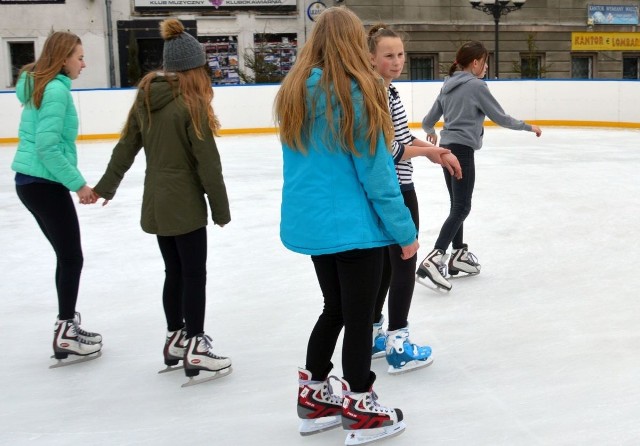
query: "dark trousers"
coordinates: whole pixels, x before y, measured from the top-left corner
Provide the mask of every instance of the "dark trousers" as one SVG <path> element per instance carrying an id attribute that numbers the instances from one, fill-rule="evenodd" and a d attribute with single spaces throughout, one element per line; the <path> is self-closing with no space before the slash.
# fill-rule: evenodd
<path id="1" fill-rule="evenodd" d="M 463 247 L 463 224 L 471 209 L 472 198 L 475 182 L 475 174 L 474 151 L 472 148 L 462 145 L 456 144 L 452 144 L 446 147 L 458 158 L 462 170 L 463 178 L 458 180 L 450 174 L 447 170 L 443 168 L 444 175 L 450 198 L 450 212 L 442 227 L 434 247 L 442 250 L 446 252 L 450 244 L 452 244 L 453 249 L 459 249 Z"/>
<path id="2" fill-rule="evenodd" d="M 187 338 L 203 333 L 206 303 L 206 285 L 207 237 L 206 226 L 186 234 L 175 236 L 157 236 L 158 243 L 165 265 L 165 279 L 163 293 L 163 306 L 169 331 L 176 331 L 186 326 Z"/>
<path id="3" fill-rule="evenodd" d="M 371 358 L 371 329 L 376 296 L 379 289 L 382 257 L 386 248 L 374 248 L 370 249 L 354 250 L 329 255 L 311 256 L 324 299 L 324 308 L 313 329 L 308 343 L 306 366 L 315 381 L 325 379 L 332 367 L 331 360 L 338 338 L 343 326 L 345 330 L 343 339 L 342 356 L 343 376 L 350 385 L 351 390 L 355 392 L 366 392 L 371 382 L 370 374 Z"/>
<path id="4" fill-rule="evenodd" d="M 16 186 L 17 195 L 26 208 L 30 211 L 45 236 L 55 251 L 57 261 L 56 265 L 55 282 L 58 299 L 58 317 L 61 321 L 74 318 L 81 274 L 83 263 L 79 223 L 75 207 L 68 189 L 60 184 L 38 183 L 29 184 Z"/>
<path id="5" fill-rule="evenodd" d="M 380 289 L 378 293 L 374 315 L 374 321 L 379 322 L 382 316 L 382 312 L 386 297 L 388 292 L 388 330 L 390 331 L 408 327 L 408 316 L 411 304 L 415 283 L 415 273 L 417 261 L 417 254 L 406 260 L 401 259 L 402 251 L 400 245 L 392 245 L 387 247 L 384 257 Z M 412 218 L 417 229 L 419 229 L 419 217 L 418 202 L 415 190 L 402 191 L 405 204 L 410 211 Z"/>

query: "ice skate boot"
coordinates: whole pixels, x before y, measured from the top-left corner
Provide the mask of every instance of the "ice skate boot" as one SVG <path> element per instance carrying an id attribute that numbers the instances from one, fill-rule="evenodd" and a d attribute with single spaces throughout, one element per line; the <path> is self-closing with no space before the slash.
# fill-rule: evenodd
<path id="1" fill-rule="evenodd" d="M 231 359 L 229 358 L 216 355 L 213 351 L 212 338 L 203 333 L 195 336 L 187 340 L 187 344 L 183 364 L 186 376 L 189 377 L 189 381 L 181 386 L 187 387 L 223 377 L 231 373 Z M 214 374 L 198 380 L 193 378 L 199 375 L 200 371 L 211 372 Z"/>
<path id="2" fill-rule="evenodd" d="M 99 333 L 89 332 L 85 330 L 81 327 L 81 315 L 79 312 L 75 312 L 75 315 L 74 319 L 76 323 L 76 327 L 77 335 L 82 338 L 90 342 L 97 343 L 102 343 L 102 337 Z"/>
<path id="3" fill-rule="evenodd" d="M 439 249 L 433 249 L 421 263 L 416 272 L 416 282 L 417 282 L 431 289 L 449 291 L 452 287 L 450 283 L 444 278 L 447 276 L 447 265 L 443 260 L 444 252 Z M 422 279 L 426 278 L 430 279 L 427 281 Z"/>
<path id="4" fill-rule="evenodd" d="M 167 331 L 165 343 L 163 351 L 164 362 L 167 367 L 164 369 L 159 371 L 158 373 L 164 373 L 179 369 L 178 362 L 184 359 L 186 348 L 186 330 L 184 328 L 174 331 Z"/>
<path id="5" fill-rule="evenodd" d="M 54 355 L 51 357 L 58 360 L 56 364 L 51 365 L 50 368 L 56 368 L 95 359 L 101 356 L 102 343 L 93 343 L 78 335 L 78 327 L 75 318 L 67 320 L 57 320 L 54 326 L 54 332 L 53 347 Z M 69 355 L 75 355 L 80 358 L 66 360 Z"/>
<path id="6" fill-rule="evenodd" d="M 429 346 L 421 346 L 411 343 L 409 336 L 409 329 L 407 327 L 397 330 L 389 331 L 386 343 L 386 358 L 389 365 L 388 373 L 393 375 L 404 373 L 422 368 L 432 364 L 433 360 L 431 355 L 432 351 Z"/>
<path id="7" fill-rule="evenodd" d="M 473 253 L 469 252 L 467 244 L 463 244 L 463 247 L 459 249 L 454 249 L 448 263 L 448 271 L 451 276 L 454 276 L 461 272 L 471 275 L 476 275 L 480 273 L 481 266 L 478 262 L 477 258 Z"/>
<path id="8" fill-rule="evenodd" d="M 380 321 L 373 324 L 372 339 L 372 359 L 376 359 L 381 358 L 385 356 L 385 350 L 386 334 L 383 328 L 384 321 L 384 316 L 381 316 Z"/>
<path id="9" fill-rule="evenodd" d="M 342 424 L 344 429 L 348 431 L 345 442 L 346 446 L 365 444 L 400 434 L 406 427 L 403 421 L 403 415 L 400 409 L 394 409 L 382 406 L 377 401 L 377 395 L 370 386 L 368 392 L 359 393 L 351 392 L 347 382 L 343 380 L 343 397 Z M 375 378 L 375 374 L 371 371 L 371 386 Z"/>
<path id="10" fill-rule="evenodd" d="M 299 427 L 300 435 L 307 436 L 335 428 L 341 425 L 342 403 L 342 397 L 334 393 L 330 382 L 332 378 L 339 379 L 330 376 L 323 381 L 315 381 L 311 380 L 311 372 L 300 368 L 298 372 L 299 378 L 298 401 L 297 410 L 298 416 L 301 420 Z"/>

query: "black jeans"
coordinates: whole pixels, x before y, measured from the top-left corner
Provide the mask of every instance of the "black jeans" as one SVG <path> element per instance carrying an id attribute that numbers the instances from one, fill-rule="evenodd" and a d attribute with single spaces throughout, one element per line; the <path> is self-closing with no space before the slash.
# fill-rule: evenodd
<path id="1" fill-rule="evenodd" d="M 313 380 L 325 380 L 332 366 L 331 360 L 340 333 L 344 325 L 345 330 L 343 339 L 342 358 L 343 376 L 350 385 L 351 390 L 355 392 L 366 392 L 370 384 L 371 348 L 371 329 L 376 296 L 379 289 L 382 258 L 386 247 L 368 249 L 354 250 L 334 254 L 311 256 L 324 299 L 324 308 L 313 329 L 309 339 L 306 360 L 306 367 L 312 374 Z"/>
<path id="2" fill-rule="evenodd" d="M 58 316 L 60 320 L 74 319 L 83 262 L 79 223 L 75 207 L 68 189 L 60 184 L 38 183 L 29 184 L 16 186 L 17 195 L 26 208 L 31 212 L 43 233 L 54 249 L 57 259 L 55 281 L 58 299 Z"/>
<path id="3" fill-rule="evenodd" d="M 475 174 L 474 151 L 472 148 L 462 145 L 456 144 L 451 144 L 446 146 L 458 159 L 462 170 L 463 178 L 458 180 L 449 173 L 447 169 L 443 168 L 444 176 L 450 198 L 450 212 L 442 227 L 434 247 L 442 250 L 446 252 L 451 242 L 454 249 L 459 249 L 463 247 L 463 224 L 471 209 L 472 198 L 475 182 Z"/>
<path id="4" fill-rule="evenodd" d="M 398 245 L 392 245 L 387 247 L 384 257 L 380 289 L 378 293 L 374 314 L 374 321 L 379 323 L 388 291 L 389 296 L 388 301 L 388 330 L 390 331 L 408 327 L 408 317 L 415 285 L 415 275 L 417 260 L 417 254 L 406 260 L 401 259 L 402 248 Z M 416 228 L 419 229 L 419 215 L 418 202 L 415 190 L 402 191 L 405 204 L 409 210 Z"/>
<path id="5" fill-rule="evenodd" d="M 158 243 L 165 265 L 165 279 L 163 293 L 163 306 L 169 331 L 176 331 L 186 326 L 187 338 L 203 333 L 206 303 L 206 285 L 207 237 L 206 226 L 186 234 L 175 236 L 157 236 Z"/>

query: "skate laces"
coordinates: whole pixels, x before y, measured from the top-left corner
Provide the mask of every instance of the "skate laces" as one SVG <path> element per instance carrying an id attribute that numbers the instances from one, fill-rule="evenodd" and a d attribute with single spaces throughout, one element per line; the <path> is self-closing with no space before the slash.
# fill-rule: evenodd
<path id="1" fill-rule="evenodd" d="M 203 353 L 215 359 L 225 359 L 224 357 L 216 355 L 212 350 L 213 350 L 212 338 L 208 335 L 204 334 L 201 337 L 200 343 L 204 345 L 206 351 Z"/>
<path id="2" fill-rule="evenodd" d="M 72 335 L 75 337 L 75 341 L 82 344 L 90 345 L 94 345 L 94 343 L 82 337 L 78 323 L 75 318 L 70 320 L 66 321 L 67 326 L 71 326 Z"/>
<path id="3" fill-rule="evenodd" d="M 474 266 L 478 266 L 479 265 L 478 258 L 472 253 L 468 251 L 467 251 L 460 257 L 462 258 L 466 257 L 467 258 L 463 260 L 466 260 L 471 264 Z"/>
<path id="4" fill-rule="evenodd" d="M 342 381 L 338 377 L 334 375 L 330 375 L 323 384 L 322 394 L 324 399 L 331 404 L 340 405 L 341 407 L 343 399 L 342 396 L 338 395 L 333 391 L 333 387 L 331 383 L 332 379 L 338 381 L 342 388 Z"/>
<path id="5" fill-rule="evenodd" d="M 97 333 L 89 332 L 81 328 L 80 323 L 81 325 L 81 316 L 80 312 L 75 312 L 74 318 L 73 320 L 75 324 L 76 333 L 80 336 L 89 337 L 94 337 L 98 335 Z"/>
<path id="6" fill-rule="evenodd" d="M 370 392 L 367 396 L 367 398 L 370 408 L 371 409 L 372 409 L 379 413 L 386 413 L 388 414 L 393 412 L 393 409 L 391 409 L 385 406 L 380 405 L 377 400 L 378 400 L 378 396 L 375 391 L 374 392 L 372 388 Z"/>

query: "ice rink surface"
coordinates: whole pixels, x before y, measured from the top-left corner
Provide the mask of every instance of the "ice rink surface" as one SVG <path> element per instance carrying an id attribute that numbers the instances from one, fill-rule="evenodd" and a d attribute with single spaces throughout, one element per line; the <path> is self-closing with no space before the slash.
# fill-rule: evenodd
<path id="1" fill-rule="evenodd" d="M 402 408 L 408 429 L 401 436 L 378 443 L 399 446 L 637 445 L 640 441 L 640 278 L 636 270 L 640 251 L 640 130 L 544 128 L 541 139 L 530 133 L 488 128 L 483 149 L 476 154 L 477 178 L 471 215 L 465 223 L 465 240 L 483 265 L 480 276 L 455 279 L 452 292 L 444 296 L 417 285 L 410 316 L 412 340 L 433 347 L 434 365 L 408 374 L 389 376 L 384 358 L 373 363 L 380 403 Z M 216 352 L 232 357 L 234 373 L 223 379 L 188 388 L 179 387 L 186 379 L 182 371 L 160 375 L 165 326 L 161 303 L 163 265 L 154 236 L 141 232 L 139 219 L 145 161 L 141 154 L 108 207 L 79 205 L 85 260 L 78 307 L 86 328 L 104 334 L 103 357 L 87 363 L 50 370 L 52 330 L 57 311 L 53 286 L 54 256 L 50 246 L 16 196 L 10 165 L 15 149 L 11 146 L 0 147 L 0 268 L 1 280 L 0 445 L 274 445 L 343 445 L 345 435 L 341 428 L 305 438 L 298 435 L 296 410 L 297 366 L 303 366 L 308 335 L 321 309 L 322 300 L 309 257 L 287 252 L 278 239 L 282 152 L 274 135 L 262 136 L 226 136 L 218 139 L 232 211 L 232 222 L 224 228 L 209 226 L 208 297 L 206 331 L 213 337 Z M 441 170 L 426 159 L 417 159 L 414 174 L 420 205 L 420 259 L 430 250 L 449 207 Z M 115 142 L 79 144 L 80 167 L 91 186 L 100 178 Z M 333 374 L 341 375 L 338 347 Z"/>

